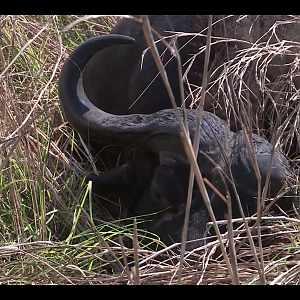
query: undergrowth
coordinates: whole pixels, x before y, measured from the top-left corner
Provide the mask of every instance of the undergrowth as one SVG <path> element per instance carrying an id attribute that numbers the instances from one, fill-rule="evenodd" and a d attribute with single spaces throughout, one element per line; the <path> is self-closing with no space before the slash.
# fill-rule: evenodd
<path id="1" fill-rule="evenodd" d="M 140 283 L 172 284 L 176 283 L 178 256 L 176 251 L 181 246 L 175 244 L 167 249 L 155 234 L 146 240 L 143 231 L 134 229 L 133 217 L 122 224 L 119 220 L 107 222 L 97 222 L 97 213 L 92 204 L 91 185 L 86 183 L 84 177 L 95 165 L 88 147 L 66 122 L 60 109 L 57 93 L 57 83 L 60 70 L 69 53 L 82 42 L 92 37 L 109 32 L 119 18 L 115 17 L 103 17 L 80 22 L 67 31 L 62 29 L 82 16 L 60 16 L 14 15 L 0 17 L 0 107 L 1 111 L 0 144 L 0 284 L 103 284 L 134 283 L 135 270 L 133 266 L 135 245 L 138 249 L 139 271 Z M 270 236 L 275 244 L 264 247 L 265 271 L 268 283 L 300 283 L 300 267 L 299 262 L 300 244 L 297 220 L 288 218 L 279 222 L 266 221 L 266 241 Z M 201 255 L 193 252 L 193 260 L 198 260 L 196 268 L 191 258 L 187 257 L 183 271 L 182 283 L 190 284 L 201 283 L 230 283 L 224 261 L 214 255 L 217 248 L 217 241 L 211 241 Z M 242 283 L 259 283 L 257 272 L 253 266 L 249 245 L 243 244 L 238 252 L 240 279 Z M 242 240 L 244 231 L 242 227 L 235 240 Z M 127 239 L 134 242 L 136 234 L 138 238 L 138 245 L 127 244 Z M 137 228 L 144 219 L 141 215 L 137 220 Z"/>

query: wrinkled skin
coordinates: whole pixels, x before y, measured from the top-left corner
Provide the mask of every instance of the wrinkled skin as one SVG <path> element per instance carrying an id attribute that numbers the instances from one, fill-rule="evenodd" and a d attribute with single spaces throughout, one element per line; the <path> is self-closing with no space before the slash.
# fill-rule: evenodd
<path id="1" fill-rule="evenodd" d="M 121 47 L 131 47 L 133 41 L 125 37 L 111 34 L 88 41 L 77 48 L 66 62 L 62 70 L 59 83 L 59 96 L 65 116 L 75 130 L 93 141 L 108 144 L 136 147 L 136 156 L 126 164 L 97 176 L 91 176 L 95 186 L 100 186 L 100 192 L 112 195 L 116 203 L 121 203 L 129 216 L 135 216 L 156 213 L 147 217 L 148 221 L 138 225 L 159 235 L 166 244 L 180 241 L 181 237 L 190 168 L 179 134 L 179 127 L 172 109 L 161 109 L 151 114 L 129 114 L 123 110 L 121 101 L 117 106 L 114 102 L 117 98 L 119 87 L 130 86 L 127 80 L 123 85 L 121 72 L 117 72 L 118 63 L 111 66 L 116 78 L 110 77 L 110 65 L 106 65 L 107 69 L 97 71 L 104 76 L 102 83 L 104 87 L 112 86 L 110 90 L 101 88 L 101 92 L 94 100 L 99 96 L 101 100 L 99 106 L 92 106 L 92 95 L 93 85 L 97 93 L 101 85 L 87 79 L 83 76 L 84 93 L 80 80 L 81 70 L 97 55 L 112 48 L 115 44 L 129 43 Z M 246 214 L 251 215 L 256 211 L 257 181 L 248 152 L 240 131 L 234 133 L 225 122 L 215 115 L 205 111 L 201 126 L 201 136 L 198 163 L 203 177 L 208 179 L 224 196 L 228 190 L 233 202 L 233 217 L 240 216 L 233 190 L 234 183 Z M 198 187 L 195 184 L 192 202 L 188 233 L 189 240 L 202 238 L 209 220 L 208 214 Z M 269 194 L 273 198 L 293 173 L 286 158 L 279 150 L 275 150 L 271 166 Z M 252 142 L 263 184 L 265 183 L 273 147 L 263 138 L 253 134 Z M 208 187 L 208 192 L 213 209 L 217 219 L 222 219 L 227 211 L 227 205 Z M 188 126 L 192 141 L 194 137 L 197 112 L 193 110 L 187 110 Z M 158 105 L 165 105 L 168 100 L 160 97 L 163 92 L 159 89 L 150 100 Z M 188 250 L 203 245 L 200 240 L 188 244 Z M 114 111 L 105 112 L 104 105 L 109 105 Z M 131 75 L 126 73 L 132 71 L 129 65 L 129 70 L 123 71 L 131 81 Z M 123 90 L 123 100 L 127 101 L 127 93 Z M 116 115 L 119 108 L 122 115 Z M 111 53 L 106 59 L 110 62 Z M 113 213 L 120 214 L 118 209 Z M 233 184 L 231 180 L 230 173 L 233 177 Z M 162 102 L 156 103 L 159 98 Z"/>

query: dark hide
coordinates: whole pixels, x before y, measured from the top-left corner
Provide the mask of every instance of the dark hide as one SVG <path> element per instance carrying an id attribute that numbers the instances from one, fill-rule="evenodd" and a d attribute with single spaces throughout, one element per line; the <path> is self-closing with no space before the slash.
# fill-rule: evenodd
<path id="1" fill-rule="evenodd" d="M 97 107 L 101 107 L 105 111 L 116 114 L 151 113 L 170 107 L 170 103 L 166 89 L 158 73 L 150 51 L 146 52 L 142 61 L 142 56 L 143 52 L 148 46 L 146 41 L 140 24 L 133 20 L 129 19 L 123 19 L 112 29 L 111 34 L 122 34 L 135 38 L 136 43 L 129 45 L 118 45 L 103 50 L 92 57 L 85 69 L 83 76 L 84 87 L 87 96 Z M 172 35 L 166 31 L 178 31 L 197 32 L 197 28 L 204 28 L 207 23 L 207 18 L 203 17 L 178 15 L 164 16 L 150 16 L 150 21 L 153 28 L 163 36 Z M 157 46 L 160 53 L 164 52 L 163 57 L 163 62 L 166 63 L 170 60 L 166 67 L 167 72 L 177 104 L 180 105 L 177 64 L 175 60 L 162 42 L 158 42 Z M 197 53 L 199 47 L 205 45 L 205 39 L 201 37 L 193 40 L 188 47 L 184 47 L 180 52 L 181 60 L 183 65 Z M 204 55 L 196 57 L 193 67 L 198 74 L 203 74 Z M 184 37 L 176 40 L 179 48 L 190 40 L 192 37 Z M 196 77 L 193 83 L 199 85 L 201 78 Z M 103 71 L 99 72 L 100 65 Z M 109 98 L 109 104 L 105 99 Z M 183 69 L 184 72 L 188 64 Z"/>
<path id="2" fill-rule="evenodd" d="M 125 36 L 112 34 L 95 38 L 81 45 L 72 53 L 62 69 L 59 82 L 59 96 L 64 114 L 72 126 L 81 134 L 96 142 L 115 145 L 126 145 L 137 148 L 137 155 L 128 163 L 98 176 L 90 177 L 96 185 L 100 186 L 103 193 L 119 195 L 114 203 L 120 203 L 131 216 L 149 215 L 144 217 L 147 221 L 138 226 L 158 234 L 166 244 L 180 241 L 184 217 L 189 173 L 190 167 L 179 135 L 180 129 L 172 109 L 163 109 L 169 99 L 165 97 L 162 89 L 154 90 L 150 94 L 152 98 L 148 99 L 160 108 L 152 114 L 126 114 L 123 104 L 128 100 L 132 83 L 147 75 L 145 70 L 138 77 L 133 76 L 134 72 L 139 72 L 138 63 L 131 62 L 126 68 L 116 53 L 127 53 L 125 57 L 130 58 L 125 47 L 133 47 L 133 40 Z M 241 131 L 233 133 L 227 123 L 215 115 L 205 111 L 201 126 L 201 136 L 198 163 L 203 177 L 208 179 L 224 196 L 228 190 L 233 203 L 233 217 L 240 216 L 233 187 L 235 185 L 246 214 L 250 215 L 255 212 L 257 204 L 257 179 Z M 284 155 L 276 148 L 271 162 L 273 146 L 260 136 L 253 133 L 249 140 L 253 147 L 261 177 L 261 184 L 264 185 L 270 163 L 271 163 L 270 183 L 268 195 L 274 198 L 282 187 L 293 175 L 293 171 Z M 201 195 L 195 183 L 188 232 L 188 240 L 202 238 L 205 231 L 205 224 L 210 220 Z M 101 63 L 98 78 L 102 76 L 102 81 L 91 82 L 87 76 L 84 91 L 80 80 L 81 72 L 87 64 L 102 52 L 106 54 L 106 61 L 113 64 L 106 63 L 103 57 L 104 72 Z M 208 192 L 213 209 L 217 219 L 222 219 L 227 211 L 227 205 L 208 187 Z M 197 112 L 189 109 L 186 114 L 191 139 L 194 140 Z M 202 245 L 202 241 L 195 241 L 188 244 L 188 250 Z M 109 50 L 122 43 L 127 43 L 122 50 Z M 122 210 L 117 209 L 112 212 L 119 216 Z M 95 107 L 88 97 L 94 98 Z M 110 106 L 112 114 L 105 112 Z M 151 71 L 151 63 L 149 72 L 153 75 L 156 71 Z M 151 105 L 145 106 L 151 112 Z M 111 53 L 116 54 L 115 62 Z M 93 84 L 96 92 L 93 97 Z M 118 109 L 122 116 L 115 113 Z M 173 81 L 174 89 L 178 85 Z M 120 62 L 122 68 L 118 70 Z M 285 203 L 290 202 L 289 198 Z M 131 55 L 135 55 L 134 50 Z"/>
<path id="3" fill-rule="evenodd" d="M 235 131 L 241 129 L 240 123 L 252 123 L 254 132 L 259 132 L 269 139 L 275 130 L 274 125 L 279 118 L 283 124 L 285 118 L 290 114 L 294 106 L 290 103 L 290 111 L 286 109 L 283 114 L 283 105 L 286 101 L 286 97 L 282 90 L 287 74 L 291 74 L 298 65 L 292 62 L 297 58 L 299 52 L 300 32 L 300 23 L 291 16 L 281 15 L 258 16 L 250 15 L 242 17 L 238 15 L 230 16 L 215 15 L 213 19 L 211 56 L 209 66 L 211 75 L 209 92 L 206 96 L 204 109 L 214 113 L 230 123 L 231 130 Z M 146 52 L 142 60 L 143 51 L 148 47 L 140 24 L 134 20 L 123 18 L 110 32 L 134 37 L 137 42 L 131 45 L 116 45 L 95 54 L 87 64 L 83 74 L 83 79 L 85 91 L 91 102 L 105 111 L 115 114 L 151 113 L 171 107 L 165 87 L 160 77 L 150 51 Z M 196 93 L 202 81 L 204 58 L 203 48 L 206 42 L 206 37 L 192 35 L 177 38 L 176 43 L 179 50 L 184 73 L 191 62 L 191 67 L 184 82 L 186 105 L 190 106 L 192 102 L 197 103 Z M 207 33 L 208 15 L 154 15 L 148 17 L 152 26 L 161 36 L 169 36 L 175 32 L 200 33 L 204 35 Z M 177 63 L 163 43 L 154 34 L 159 53 L 163 53 L 162 58 L 177 104 L 181 105 L 178 77 Z M 228 73 L 238 54 L 250 47 L 254 47 L 253 54 L 239 63 L 243 68 L 248 64 L 245 72 L 235 77 L 225 75 L 228 79 L 220 83 L 213 83 L 224 71 L 223 63 L 227 65 Z M 282 40 L 290 41 L 287 45 L 286 55 L 266 53 L 257 60 L 252 58 L 262 46 L 275 44 Z M 266 77 L 266 86 L 260 86 L 256 72 L 264 60 L 268 61 L 268 68 L 259 74 Z M 300 86 L 299 76 L 294 75 L 289 91 L 295 86 L 295 93 Z M 239 115 L 251 110 L 252 119 L 240 120 Z M 294 148 L 286 151 L 292 153 L 297 149 L 294 141 Z M 279 24 L 275 30 L 270 30 L 275 23 Z M 229 92 L 227 84 L 234 88 Z M 192 85 L 188 89 L 187 81 Z M 189 96 L 192 89 L 193 97 Z M 228 37 L 228 42 L 223 41 Z"/>

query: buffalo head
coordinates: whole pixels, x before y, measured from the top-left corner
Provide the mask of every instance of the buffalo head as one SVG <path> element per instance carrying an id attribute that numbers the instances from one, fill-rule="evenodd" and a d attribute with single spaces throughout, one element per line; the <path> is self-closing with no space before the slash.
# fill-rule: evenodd
<path id="1" fill-rule="evenodd" d="M 140 153 L 132 161 L 98 176 L 92 176 L 91 179 L 106 187 L 118 188 L 124 186 L 130 187 L 132 197 L 126 204 L 133 215 L 148 215 L 149 221 L 142 224 L 143 227 L 160 235 L 166 244 L 180 241 L 184 217 L 190 166 L 179 135 L 180 129 L 172 109 L 165 109 L 149 114 L 115 115 L 105 111 L 91 103 L 84 91 L 82 83 L 82 73 L 88 61 L 102 49 L 118 44 L 133 44 L 135 39 L 122 35 L 111 34 L 94 38 L 83 43 L 72 52 L 62 68 L 59 81 L 59 99 L 66 118 L 75 130 L 91 140 L 107 144 L 120 144 L 138 147 Z M 206 178 L 224 195 L 228 189 L 231 195 L 233 203 L 233 216 L 240 216 L 233 190 L 233 184 L 239 193 L 244 210 L 248 215 L 254 213 L 256 208 L 257 188 L 257 181 L 250 157 L 241 132 L 233 133 L 225 122 L 213 114 L 205 111 L 201 126 L 201 137 L 198 158 L 198 164 L 204 178 Z M 275 149 L 273 159 L 271 160 L 273 146 L 260 136 L 253 134 L 251 140 L 260 172 L 263 186 L 266 179 L 269 165 L 271 162 L 271 170 L 269 191 L 268 195 L 273 198 L 292 173 L 288 161 L 282 153 Z M 207 211 L 197 187 L 195 185 L 192 202 L 188 233 L 188 240 L 194 240 L 203 237 L 206 224 L 209 219 Z M 213 190 L 207 187 L 211 203 L 217 219 L 223 218 L 227 210 L 226 204 Z M 197 112 L 188 108 L 187 112 L 188 128 L 193 141 L 196 126 Z M 202 243 L 196 241 L 189 244 L 189 248 L 194 248 Z M 233 176 L 233 182 L 231 181 L 229 167 Z M 104 101 L 110 101 L 109 94 Z"/>

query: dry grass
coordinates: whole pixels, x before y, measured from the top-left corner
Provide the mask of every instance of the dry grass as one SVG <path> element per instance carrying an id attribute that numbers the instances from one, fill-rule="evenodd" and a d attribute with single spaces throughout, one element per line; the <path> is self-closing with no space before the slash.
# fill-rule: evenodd
<path id="1" fill-rule="evenodd" d="M 135 278 L 131 262 L 128 269 L 114 275 L 106 271 L 104 255 L 108 251 L 105 247 L 88 243 L 78 243 L 73 245 L 48 241 L 38 241 L 29 243 L 15 243 L 10 246 L 0 246 L 1 268 L 0 283 L 27 284 L 27 283 L 42 284 L 133 284 Z M 300 267 L 299 262 L 300 254 L 298 230 L 295 223 L 289 221 L 285 222 L 268 221 L 262 225 L 263 232 L 262 237 L 264 241 L 263 254 L 264 270 L 268 284 L 300 284 Z M 224 259 L 216 254 L 218 247 L 218 241 L 207 243 L 201 256 L 195 254 L 192 261 L 185 254 L 185 266 L 182 271 L 181 284 L 232 284 Z M 139 249 L 139 284 L 177 284 L 178 265 L 164 263 L 155 259 L 156 252 Z M 255 284 L 259 283 L 258 273 L 253 258 L 253 254 L 245 239 L 245 230 L 242 228 L 235 231 L 235 238 L 237 253 L 239 280 L 243 284 Z M 129 256 L 133 256 L 134 249 L 124 248 L 120 244 L 110 247 L 119 258 L 125 253 Z M 168 253 L 166 257 L 175 259 L 179 259 L 178 255 Z M 254 230 L 253 237 L 257 242 L 257 234 Z M 195 259 L 198 260 L 195 266 Z"/>
<path id="2" fill-rule="evenodd" d="M 137 282 L 141 284 L 177 284 L 179 255 L 172 251 L 181 247 L 175 244 L 158 252 L 151 251 L 144 245 L 143 232 L 133 230 L 133 225 L 124 226 L 117 222 L 94 224 L 90 185 L 86 185 L 82 176 L 94 163 L 88 148 L 65 122 L 58 104 L 57 89 L 58 75 L 64 61 L 72 49 L 86 39 L 109 31 L 118 18 L 104 17 L 79 22 L 66 32 L 62 32 L 63 28 L 72 22 L 78 20 L 80 16 L 0 16 L 0 104 L 1 110 L 0 171 L 0 283 L 5 284 L 133 284 Z M 288 218 L 283 214 L 277 220 L 267 214 L 261 225 L 262 251 L 259 251 L 259 240 L 256 226 L 250 226 L 258 257 L 262 262 L 267 284 L 299 284 L 300 278 L 299 256 L 300 252 L 299 223 L 297 219 Z M 210 239 L 200 253 L 185 253 L 181 279 L 181 284 L 231 284 L 232 280 L 223 257 L 218 254 L 220 241 Z M 260 69 L 267 70 L 268 59 L 262 67 L 264 50 L 271 54 L 290 49 L 289 41 L 282 41 L 271 49 L 255 43 L 250 51 L 241 52 L 239 56 L 228 63 L 227 74 L 222 73 L 214 83 L 221 92 L 228 93 L 225 77 L 229 74 L 239 79 L 234 85 L 242 85 L 245 65 L 255 58 Z M 246 235 L 245 224 L 233 231 L 237 260 L 237 267 L 240 284 L 256 284 L 261 282 Z M 295 86 L 288 87 L 292 77 L 297 75 L 296 71 L 284 77 L 279 89 L 291 103 L 298 92 Z M 283 148 L 288 146 L 289 140 L 287 130 L 294 130 L 298 136 L 299 118 L 293 118 L 293 126 L 283 126 L 286 133 L 276 137 Z M 138 240 L 139 248 L 132 249 L 124 246 L 118 236 L 129 237 Z M 270 87 L 264 83 L 264 72 L 259 72 L 259 80 L 267 92 L 271 94 Z M 226 234 L 221 237 L 227 251 L 229 251 L 228 238 Z M 158 259 L 158 253 L 166 258 L 165 263 Z M 134 256 L 138 267 L 138 278 L 134 263 Z M 154 235 L 152 244 L 158 240 Z"/>

